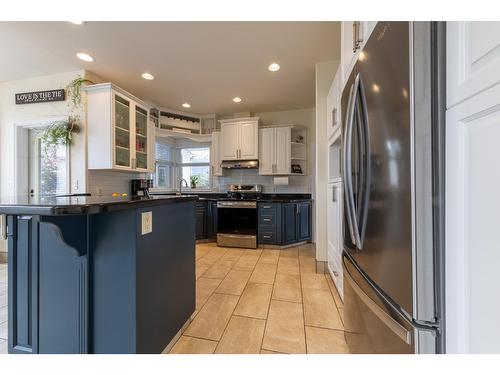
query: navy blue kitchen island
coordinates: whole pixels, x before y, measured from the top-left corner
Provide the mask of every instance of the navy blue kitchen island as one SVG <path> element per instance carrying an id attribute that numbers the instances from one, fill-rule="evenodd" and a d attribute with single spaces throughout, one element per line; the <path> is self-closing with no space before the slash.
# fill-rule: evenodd
<path id="1" fill-rule="evenodd" d="M 195 309 L 195 196 L 162 196 L 145 199 L 76 197 L 35 199 L 0 200 L 0 214 L 7 214 L 7 230 L 9 254 L 8 353 L 161 353 L 188 320 Z"/>

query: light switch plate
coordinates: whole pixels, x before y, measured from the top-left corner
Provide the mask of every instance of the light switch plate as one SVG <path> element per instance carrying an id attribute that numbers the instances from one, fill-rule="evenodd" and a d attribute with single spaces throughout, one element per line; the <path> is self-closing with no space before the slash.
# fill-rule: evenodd
<path id="1" fill-rule="evenodd" d="M 152 232 L 152 225 L 153 227 L 152 220 L 152 211 L 147 211 L 149 212 L 145 212 L 141 213 L 141 235 L 144 235 Z"/>

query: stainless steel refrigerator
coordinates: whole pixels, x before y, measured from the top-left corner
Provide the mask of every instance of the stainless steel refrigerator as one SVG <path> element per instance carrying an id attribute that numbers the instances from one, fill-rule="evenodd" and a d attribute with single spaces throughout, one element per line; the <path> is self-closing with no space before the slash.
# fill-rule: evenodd
<path id="1" fill-rule="evenodd" d="M 379 22 L 365 45 L 342 93 L 343 136 L 344 215 L 344 251 L 343 256 L 345 337 L 351 353 L 442 353 L 445 349 L 442 320 L 444 315 L 443 256 L 444 242 L 444 69 L 444 24 L 435 22 Z"/>

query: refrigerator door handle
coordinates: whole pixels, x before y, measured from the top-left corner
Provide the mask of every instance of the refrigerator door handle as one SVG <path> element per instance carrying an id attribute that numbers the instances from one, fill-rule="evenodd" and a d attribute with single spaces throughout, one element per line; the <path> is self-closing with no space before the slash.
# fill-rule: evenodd
<path id="1" fill-rule="evenodd" d="M 358 94 L 360 78 L 359 73 L 357 74 L 351 93 L 349 102 L 350 104 L 347 120 L 346 135 L 344 139 L 344 148 L 345 152 L 344 163 L 344 177 L 345 193 L 347 213 L 352 243 L 361 250 L 362 246 L 359 231 L 354 201 L 354 197 L 352 177 L 352 135 L 355 115 L 357 115 L 357 107 L 356 103 Z"/>
<path id="2" fill-rule="evenodd" d="M 408 345 L 412 345 L 413 341 L 413 331 L 407 329 L 396 321 L 390 316 L 381 308 L 367 295 L 363 291 L 351 277 L 348 272 L 344 272 L 344 276 L 347 281 L 356 294 L 367 307 L 395 334 Z"/>
<path id="3" fill-rule="evenodd" d="M 351 152 L 352 140 L 352 129 L 354 112 L 355 96 L 355 84 L 351 86 L 347 108 L 347 113 L 345 127 L 345 132 L 343 148 L 343 160 L 344 180 L 343 178 L 344 187 L 346 214 L 349 233 L 351 238 L 351 242 L 355 245 L 357 245 L 355 234 L 355 225 L 354 202 L 352 182 Z"/>
<path id="4" fill-rule="evenodd" d="M 365 93 L 363 82 L 361 75 L 358 72 L 359 86 L 359 100 L 360 104 L 359 108 L 362 127 L 364 146 L 364 159 L 362 163 L 363 168 L 364 184 L 362 194 L 360 218 L 360 230 L 358 234 L 360 241 L 358 247 L 362 250 L 366 230 L 368 211 L 368 207 L 370 196 L 371 174 L 371 161 L 370 138 L 368 115 Z"/>

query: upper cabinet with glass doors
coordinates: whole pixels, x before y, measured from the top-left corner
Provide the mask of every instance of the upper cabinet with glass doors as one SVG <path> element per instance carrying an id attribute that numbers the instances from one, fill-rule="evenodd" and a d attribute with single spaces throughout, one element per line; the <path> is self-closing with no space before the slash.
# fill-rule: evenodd
<path id="1" fill-rule="evenodd" d="M 88 95 L 88 111 L 87 115 L 88 125 L 88 169 L 108 169 L 143 172 L 152 172 L 154 168 L 153 142 L 152 131 L 148 115 L 149 107 L 139 99 L 110 83 L 87 86 L 85 89 Z"/>

